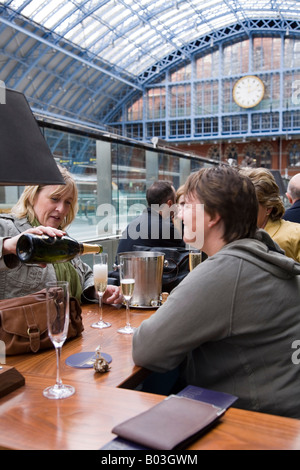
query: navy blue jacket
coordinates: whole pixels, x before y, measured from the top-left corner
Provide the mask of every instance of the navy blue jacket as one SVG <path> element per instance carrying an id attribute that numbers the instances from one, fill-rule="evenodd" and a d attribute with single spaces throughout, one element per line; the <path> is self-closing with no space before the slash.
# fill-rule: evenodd
<path id="1" fill-rule="evenodd" d="M 290 222 L 300 223 L 300 200 L 297 200 L 289 209 L 288 208 L 282 218 L 285 220 L 292 221 Z"/>
<path id="2" fill-rule="evenodd" d="M 134 245 L 152 247 L 185 247 L 185 243 L 183 242 L 181 234 L 179 234 L 170 218 L 163 219 L 161 215 L 156 212 L 151 210 L 151 208 L 147 208 L 142 214 L 131 222 L 123 233 L 119 243 L 117 253 L 134 251 Z"/>

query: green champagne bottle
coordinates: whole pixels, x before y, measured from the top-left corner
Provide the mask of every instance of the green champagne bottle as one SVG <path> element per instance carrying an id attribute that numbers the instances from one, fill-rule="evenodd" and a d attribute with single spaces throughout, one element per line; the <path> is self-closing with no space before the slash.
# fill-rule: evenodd
<path id="1" fill-rule="evenodd" d="M 37 235 L 27 233 L 29 234 L 22 234 L 18 241 L 16 249 L 17 255 L 21 262 L 26 263 L 62 263 L 73 259 L 75 256 L 90 253 L 101 253 L 104 248 L 100 245 L 96 245 L 81 243 L 68 236 L 56 237 L 50 237 L 46 235 Z"/>

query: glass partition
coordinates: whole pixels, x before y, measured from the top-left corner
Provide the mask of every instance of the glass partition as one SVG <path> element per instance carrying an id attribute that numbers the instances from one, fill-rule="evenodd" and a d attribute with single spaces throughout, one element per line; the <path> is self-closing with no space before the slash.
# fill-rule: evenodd
<path id="1" fill-rule="evenodd" d="M 146 190 L 155 180 L 162 179 L 171 181 L 176 189 L 184 183 L 190 173 L 205 165 L 204 161 L 196 157 L 189 157 L 179 152 L 173 152 L 169 149 L 156 149 L 132 142 L 120 142 L 113 138 L 104 140 L 102 136 L 98 137 L 80 134 L 75 132 L 45 127 L 41 129 L 53 155 L 57 163 L 67 168 L 75 179 L 78 189 L 78 204 L 79 208 L 76 218 L 68 230 L 69 234 L 79 240 L 85 241 L 117 236 L 123 231 L 131 220 L 142 212 L 147 205 L 146 198 Z M 23 187 L 0 187 L 0 212 L 9 212 L 23 191 Z"/>
<path id="2" fill-rule="evenodd" d="M 120 233 L 135 216 L 141 212 L 146 205 L 146 181 L 145 150 L 136 147 L 119 144 L 113 144 L 111 149 L 112 179 L 112 204 L 115 209 L 116 219 L 116 225 L 113 233 Z"/>

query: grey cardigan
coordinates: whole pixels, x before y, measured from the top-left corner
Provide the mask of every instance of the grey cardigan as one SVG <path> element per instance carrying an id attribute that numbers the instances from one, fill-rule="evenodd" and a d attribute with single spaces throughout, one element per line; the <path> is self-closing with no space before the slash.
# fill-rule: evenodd
<path id="1" fill-rule="evenodd" d="M 45 287 L 46 282 L 51 281 L 56 279 L 55 271 L 53 265 L 49 264 L 45 268 L 35 265 L 26 265 L 21 263 L 15 255 L 3 256 L 3 239 L 15 236 L 23 232 L 31 227 L 26 218 L 20 220 L 9 214 L 0 214 L 0 299 L 19 297 L 30 293 L 39 291 Z M 76 257 L 71 261 L 78 273 L 82 285 L 83 291 L 87 291 L 90 287 L 94 285 L 92 269 L 87 264 L 83 263 L 80 257 Z"/>
<path id="2" fill-rule="evenodd" d="M 133 358 L 135 363 L 157 372 L 164 372 L 179 367 L 182 378 L 186 383 L 232 394 L 240 397 L 236 405 L 241 408 L 300 418 L 299 394 L 300 386 L 300 366 L 293 363 L 293 342 L 300 339 L 300 264 L 276 251 L 278 247 L 264 231 L 259 231 L 256 239 L 240 240 L 229 244 L 197 267 L 173 290 L 165 304 L 139 327 L 133 338 Z"/>

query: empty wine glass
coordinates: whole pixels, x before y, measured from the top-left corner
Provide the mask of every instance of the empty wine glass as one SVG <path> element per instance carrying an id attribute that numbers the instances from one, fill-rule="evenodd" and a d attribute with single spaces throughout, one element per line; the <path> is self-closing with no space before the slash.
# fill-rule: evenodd
<path id="1" fill-rule="evenodd" d="M 111 325 L 110 323 L 103 321 L 102 297 L 107 287 L 108 271 L 108 256 L 105 252 L 100 254 L 94 254 L 93 265 L 93 271 L 95 288 L 98 293 L 99 299 L 100 317 L 99 321 L 90 325 L 94 328 L 99 328 L 101 329 L 110 327 Z"/>
<path id="2" fill-rule="evenodd" d="M 135 330 L 130 323 L 130 310 L 129 305 L 133 294 L 135 283 L 134 258 L 126 255 L 121 255 L 119 259 L 120 283 L 121 289 L 126 305 L 126 325 L 118 330 L 119 333 L 124 334 L 132 334 Z"/>
<path id="3" fill-rule="evenodd" d="M 50 282 L 46 284 L 47 300 L 47 314 L 48 334 L 56 350 L 57 366 L 57 371 L 56 384 L 47 388 L 43 392 L 44 396 L 51 399 L 60 399 L 69 397 L 75 393 L 75 388 L 72 386 L 63 384 L 60 375 L 60 359 L 62 346 L 66 340 L 69 326 L 69 286 L 68 282 Z"/>

